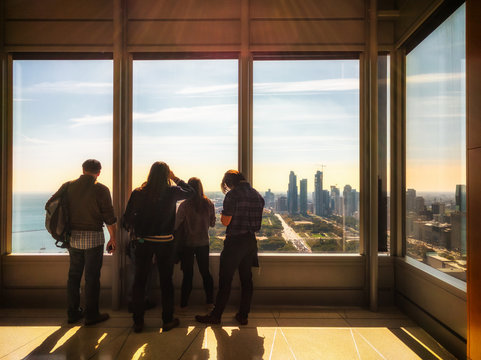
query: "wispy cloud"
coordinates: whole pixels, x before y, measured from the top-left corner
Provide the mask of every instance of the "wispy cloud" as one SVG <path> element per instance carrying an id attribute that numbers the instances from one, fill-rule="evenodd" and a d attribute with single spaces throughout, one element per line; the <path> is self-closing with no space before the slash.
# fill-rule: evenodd
<path id="1" fill-rule="evenodd" d="M 133 114 L 133 118 L 134 122 L 152 123 L 179 122 L 203 122 L 201 123 L 224 121 L 227 119 L 237 118 L 237 104 L 222 104 L 220 105 L 184 107 L 179 107 L 163 109 L 159 111 L 151 113 L 143 113 L 137 112 Z"/>
<path id="2" fill-rule="evenodd" d="M 177 145 L 175 146 L 188 144 L 190 148 L 194 147 L 196 145 L 202 145 L 202 147 L 206 147 L 209 144 L 213 144 L 217 146 L 222 145 L 229 144 L 229 145 L 233 143 L 233 139 L 237 140 L 236 136 L 229 137 L 227 136 L 175 136 L 168 135 L 164 136 L 135 136 L 135 146 L 146 145 Z"/>
<path id="3" fill-rule="evenodd" d="M 112 114 L 109 114 L 105 115 L 101 115 L 95 116 L 87 115 L 83 117 L 69 119 L 69 123 L 70 121 L 72 123 L 71 127 L 90 126 L 95 125 L 99 125 L 108 123 L 112 123 L 113 119 L 113 115 Z"/>
<path id="4" fill-rule="evenodd" d="M 273 93 L 284 93 L 307 92 L 343 91 L 354 90 L 359 90 L 359 79 L 355 78 L 340 78 L 338 79 L 312 80 L 308 81 L 284 82 L 276 82 L 260 83 L 254 84 L 254 94 Z"/>
<path id="5" fill-rule="evenodd" d="M 16 102 L 27 102 L 34 101 L 33 99 L 25 98 L 14 98 L 13 101 Z"/>
<path id="6" fill-rule="evenodd" d="M 281 82 L 274 82 L 258 83 L 254 84 L 254 91 L 255 95 L 279 93 L 319 92 L 332 91 L 336 91 L 359 90 L 359 79 L 355 78 L 339 78 L 337 79 L 311 80 L 307 81 Z M 238 84 L 223 84 L 225 85 L 201 86 L 187 87 L 178 91 L 177 94 L 188 95 L 217 95 L 223 93 L 234 93 L 237 88 Z"/>
<path id="7" fill-rule="evenodd" d="M 231 93 L 237 90 L 237 84 L 226 84 L 224 85 L 203 86 L 193 87 L 187 87 L 182 89 L 177 92 L 177 94 L 190 95 L 200 94 L 217 93 L 224 93 L 228 92 Z"/>
<path id="8" fill-rule="evenodd" d="M 52 144 L 52 142 L 50 141 L 40 139 L 36 138 L 29 137 L 25 135 L 20 135 L 23 141 L 27 142 L 25 143 L 36 144 Z"/>
<path id="9" fill-rule="evenodd" d="M 432 73 L 413 75 L 407 76 L 407 87 L 411 84 L 422 84 L 435 83 L 465 79 L 465 72 L 460 72 L 458 73 Z"/>
<path id="10" fill-rule="evenodd" d="M 113 91 L 113 84 L 110 82 L 88 82 L 66 81 L 59 81 L 57 82 L 44 82 L 38 83 L 26 88 L 24 91 L 36 93 L 57 93 L 80 94 L 93 94 L 97 95 L 106 94 L 111 94 Z"/>

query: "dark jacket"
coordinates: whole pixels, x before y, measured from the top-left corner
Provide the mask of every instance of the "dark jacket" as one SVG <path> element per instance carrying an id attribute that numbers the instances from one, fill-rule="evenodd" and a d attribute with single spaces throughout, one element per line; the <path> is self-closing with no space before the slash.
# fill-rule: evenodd
<path id="1" fill-rule="evenodd" d="M 179 180 L 176 186 L 167 187 L 164 192 L 159 198 L 155 199 L 150 198 L 145 190 L 138 188 L 132 192 L 123 217 L 123 225 L 126 230 L 134 233 L 136 237 L 142 237 L 164 235 L 169 235 L 173 234 L 175 224 L 176 204 L 178 200 L 190 198 L 195 193 L 194 189 L 183 181 Z"/>
<path id="2" fill-rule="evenodd" d="M 61 187 L 50 199 L 47 204 L 68 186 L 68 204 L 71 230 L 96 231 L 102 231 L 103 223 L 110 225 L 114 224 L 116 220 L 114 213 L 110 191 L 105 185 L 98 183 L 94 177 L 89 175 L 81 175 L 78 179 L 70 182 L 64 183 Z"/>

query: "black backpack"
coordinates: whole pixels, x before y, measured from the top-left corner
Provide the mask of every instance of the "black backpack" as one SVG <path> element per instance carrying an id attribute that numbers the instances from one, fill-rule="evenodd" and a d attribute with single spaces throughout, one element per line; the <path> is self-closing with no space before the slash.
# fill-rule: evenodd
<path id="1" fill-rule="evenodd" d="M 68 198 L 67 194 L 68 188 L 68 184 L 66 182 L 55 196 L 50 199 L 45 206 L 46 213 L 45 226 L 47 230 L 56 241 L 55 245 L 60 248 L 68 248 L 70 240 L 70 221 L 68 207 Z"/>

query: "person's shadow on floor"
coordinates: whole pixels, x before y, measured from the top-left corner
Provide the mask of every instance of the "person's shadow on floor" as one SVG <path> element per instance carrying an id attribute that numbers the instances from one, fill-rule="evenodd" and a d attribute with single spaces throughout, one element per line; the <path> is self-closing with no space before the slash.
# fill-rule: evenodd
<path id="1" fill-rule="evenodd" d="M 233 360 L 238 359 L 253 360 L 262 359 L 264 352 L 264 338 L 259 336 L 256 327 L 241 327 L 233 329 L 230 335 L 228 333 L 224 328 L 215 326 L 211 328 L 215 335 L 217 343 L 217 360 Z"/>

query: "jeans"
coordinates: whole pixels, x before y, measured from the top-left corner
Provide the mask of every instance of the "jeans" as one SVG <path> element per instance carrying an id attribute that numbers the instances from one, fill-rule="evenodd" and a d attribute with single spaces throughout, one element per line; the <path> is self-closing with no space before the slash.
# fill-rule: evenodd
<path id="1" fill-rule="evenodd" d="M 242 318 L 247 318 L 250 311 L 250 307 L 253 293 L 253 287 L 251 267 L 254 265 L 257 258 L 257 244 L 255 234 L 248 233 L 243 235 L 227 236 L 224 242 L 224 247 L 220 257 L 219 282 L 219 288 L 216 298 L 215 307 L 212 313 L 213 316 L 220 318 L 224 311 L 230 295 L 232 281 L 235 272 L 238 268 L 241 286 L 241 300 L 238 312 Z"/>
<path id="2" fill-rule="evenodd" d="M 129 248 L 127 254 L 131 262 L 132 271 L 127 273 L 128 295 L 128 301 L 131 302 L 133 301 L 133 285 L 135 276 L 136 262 L 136 258 L 135 254 L 138 243 L 137 241 L 132 241 L 128 244 Z M 155 302 L 154 290 L 154 285 L 157 277 L 154 271 L 154 263 L 152 262 L 149 269 L 146 282 L 145 297 L 145 301 Z"/>
<path id="3" fill-rule="evenodd" d="M 192 290 L 194 256 L 196 256 L 198 268 L 203 280 L 203 285 L 206 296 L 206 303 L 210 305 L 213 301 L 213 279 L 209 271 L 209 245 L 193 247 L 187 246 L 182 247 L 182 251 L 180 256 L 181 260 L 181 266 L 183 273 L 183 277 L 181 293 L 181 306 L 183 307 L 187 306 L 189 297 Z"/>
<path id="4" fill-rule="evenodd" d="M 163 324 L 173 321 L 174 301 L 174 289 L 172 280 L 174 260 L 174 242 L 152 242 L 146 241 L 137 245 L 135 253 L 136 260 L 134 284 L 133 289 L 133 319 L 136 324 L 143 324 L 144 317 L 145 293 L 146 282 L 150 271 L 153 256 L 155 253 L 159 276 L 161 292 L 162 312 Z"/>
<path id="5" fill-rule="evenodd" d="M 102 265 L 104 247 L 102 245 L 93 248 L 82 250 L 84 249 L 69 248 L 70 260 L 70 265 L 68 277 L 67 291 L 68 295 L 68 314 L 69 318 L 75 317 L 78 313 L 80 305 L 80 285 L 83 272 L 85 267 L 85 319 L 93 319 L 97 317 L 99 313 L 100 277 L 100 273 Z"/>

